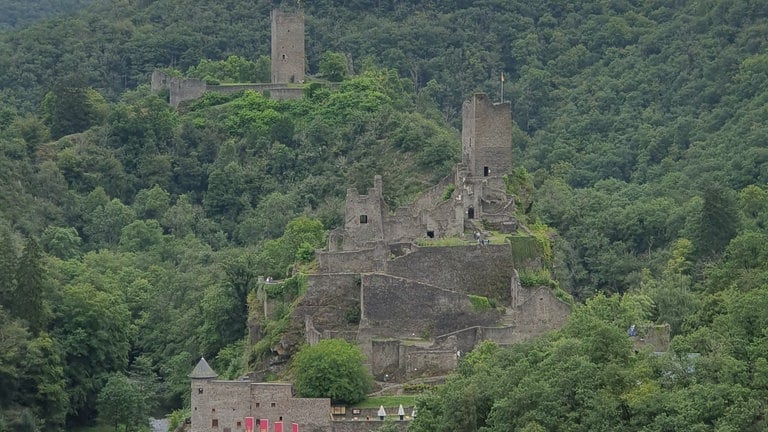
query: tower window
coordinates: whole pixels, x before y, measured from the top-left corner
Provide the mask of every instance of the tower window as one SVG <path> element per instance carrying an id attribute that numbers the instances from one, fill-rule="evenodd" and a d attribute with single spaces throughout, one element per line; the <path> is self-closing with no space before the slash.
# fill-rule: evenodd
<path id="1" fill-rule="evenodd" d="M 202 387 L 200 388 L 198 388 L 198 394 L 203 394 L 204 390 Z"/>
<path id="2" fill-rule="evenodd" d="M 483 173 L 484 177 L 488 177 L 490 174 L 490 168 L 487 166 L 485 166 L 483 170 Z"/>
<path id="3" fill-rule="evenodd" d="M 474 219 L 474 214 L 475 212 L 473 207 L 469 207 L 467 213 L 468 215 L 468 219 Z"/>
<path id="4" fill-rule="evenodd" d="M 360 220 L 360 224 L 367 224 L 368 222 L 368 220 L 367 215 L 360 215 L 359 222 Z"/>
<path id="5" fill-rule="evenodd" d="M 275 407 L 276 405 L 275 401 L 274 403 L 273 401 L 271 404 L 271 407 Z"/>
<path id="6" fill-rule="evenodd" d="M 428 238 L 434 238 L 434 231 L 432 230 L 428 230 L 426 234 Z"/>
<path id="7" fill-rule="evenodd" d="M 212 426 L 213 428 L 217 428 L 218 426 L 218 419 L 212 419 Z"/>

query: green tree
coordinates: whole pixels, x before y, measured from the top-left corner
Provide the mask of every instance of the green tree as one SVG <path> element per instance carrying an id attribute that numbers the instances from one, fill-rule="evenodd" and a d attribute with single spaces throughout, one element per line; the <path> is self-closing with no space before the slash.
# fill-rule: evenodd
<path id="1" fill-rule="evenodd" d="M 81 424 L 95 417 L 96 398 L 101 386 L 101 378 L 105 375 L 113 372 L 125 370 L 130 346 L 131 334 L 133 329 L 130 323 L 130 312 L 119 295 L 98 290 L 90 284 L 80 283 L 65 286 L 56 302 L 55 319 L 52 328 L 52 337 L 61 344 L 64 358 L 67 389 L 70 401 L 69 421 L 75 424 Z"/>
<path id="2" fill-rule="evenodd" d="M 79 235 L 76 229 L 71 227 L 62 227 L 48 226 L 42 234 L 40 239 L 42 248 L 49 254 L 64 260 L 76 258 L 81 255 L 82 240 Z"/>
<path id="3" fill-rule="evenodd" d="M 113 425 L 116 432 L 122 429 L 127 432 L 144 429 L 150 413 L 148 404 L 141 387 L 122 374 L 112 374 L 97 396 L 97 407 L 99 418 L 107 424 Z"/>
<path id="4" fill-rule="evenodd" d="M 359 348 L 339 339 L 321 340 L 317 345 L 302 347 L 293 359 L 292 367 L 294 375 L 294 384 L 297 394 L 303 397 L 330 397 L 334 403 L 344 403 L 353 404 L 363 399 L 371 387 L 371 377 L 363 364 L 365 358 Z"/>
<path id="5" fill-rule="evenodd" d="M 17 262 L 16 249 L 9 232 L 5 227 L 0 226 L 0 303 L 6 307 L 10 306 L 13 293 L 15 292 L 16 282 L 15 280 L 17 268 Z"/>
<path id="6" fill-rule="evenodd" d="M 0 407 L 5 407 L 10 406 L 16 397 L 19 384 L 19 380 L 22 375 L 23 366 L 29 334 L 22 322 L 13 318 L 4 308 L 0 307 L 0 350 Z"/>
<path id="7" fill-rule="evenodd" d="M 100 124 L 106 117 L 106 103 L 103 97 L 92 88 L 72 83 L 62 83 L 56 85 L 53 90 L 46 95 L 41 104 L 40 110 L 43 120 L 49 127 L 53 138 L 58 138 L 62 136 L 84 131 L 91 127 Z"/>
<path id="8" fill-rule="evenodd" d="M 347 60 L 344 54 L 330 51 L 327 51 L 321 55 L 319 66 L 320 75 L 333 82 L 339 82 L 343 80 L 347 74 Z"/>
<path id="9" fill-rule="evenodd" d="M 45 302 L 46 292 L 46 273 L 42 250 L 33 238 L 28 238 L 19 260 L 16 272 L 16 286 L 11 298 L 11 304 L 10 311 L 18 317 L 27 321 L 31 332 L 36 335 L 45 329 L 50 317 L 50 310 Z"/>
<path id="10" fill-rule="evenodd" d="M 66 384 L 61 354 L 58 347 L 48 334 L 42 332 L 38 337 L 30 341 L 27 348 L 23 374 L 21 376 L 20 392 L 23 396 L 20 401 L 26 406 L 33 407 L 38 417 L 44 419 L 46 423 L 58 427 L 64 426 L 69 406 L 69 398 L 66 392 Z"/>

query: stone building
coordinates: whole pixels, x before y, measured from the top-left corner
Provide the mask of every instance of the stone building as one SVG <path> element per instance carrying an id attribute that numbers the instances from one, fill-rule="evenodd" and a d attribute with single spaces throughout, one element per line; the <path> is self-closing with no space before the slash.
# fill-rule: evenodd
<path id="1" fill-rule="evenodd" d="M 329 398 L 299 398 L 293 397 L 291 384 L 277 383 L 256 383 L 248 381 L 235 381 L 217 380 L 217 374 L 208 364 L 202 357 L 190 375 L 191 383 L 191 432 L 240 432 L 245 430 L 245 417 L 269 420 L 270 425 L 280 421 L 287 426 L 282 430 L 289 431 L 291 423 L 297 423 L 302 431 L 331 431 L 331 404 Z"/>
<path id="2" fill-rule="evenodd" d="M 305 68 L 305 34 L 303 13 L 299 10 L 291 13 L 273 9 L 271 13 L 271 79 L 272 83 L 284 84 L 289 83 L 303 83 Z"/>

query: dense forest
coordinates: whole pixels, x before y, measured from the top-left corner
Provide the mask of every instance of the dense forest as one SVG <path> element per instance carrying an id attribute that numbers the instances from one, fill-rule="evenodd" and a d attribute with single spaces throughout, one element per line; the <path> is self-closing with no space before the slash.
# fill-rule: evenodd
<path id="1" fill-rule="evenodd" d="M 202 354 L 225 376 L 235 377 L 262 359 L 265 346 L 247 347 L 244 339 L 249 297 L 259 276 L 291 277 L 297 261 L 310 261 L 312 249 L 324 245 L 324 231 L 340 225 L 345 188 L 369 186 L 374 174 L 383 174 L 387 203 L 400 205 L 447 173 L 459 156 L 460 102 L 475 90 L 499 97 L 499 77 L 505 74 L 504 98 L 512 101 L 515 177 L 530 190 L 531 205 L 519 207 L 518 219 L 545 223 L 556 230 L 554 270 L 560 285 L 582 302 L 563 330 L 511 349 L 483 346 L 464 359 L 456 375 L 421 401 L 415 431 L 600 430 L 761 430 L 765 425 L 768 307 L 762 307 L 768 288 L 768 125 L 768 3 L 750 0 L 629 1 L 371 0 L 302 2 L 307 22 L 307 72 L 326 80 L 340 55 L 348 65 L 336 87 L 310 82 L 301 101 L 274 101 L 255 93 L 208 95 L 175 111 L 146 85 L 154 67 L 223 82 L 261 79 L 269 51 L 269 12 L 277 1 L 99 0 L 90 2 L 10 2 L 0 21 L 0 320 L 0 431 L 69 428 L 105 419 L 116 401 L 140 421 L 149 411 L 181 408 L 188 397 L 187 373 Z M 632 353 L 625 331 L 628 324 L 646 325 L 669 322 L 673 335 L 671 354 Z M 263 325 L 276 335 L 288 309 Z M 295 274 L 283 288 L 300 292 Z"/>

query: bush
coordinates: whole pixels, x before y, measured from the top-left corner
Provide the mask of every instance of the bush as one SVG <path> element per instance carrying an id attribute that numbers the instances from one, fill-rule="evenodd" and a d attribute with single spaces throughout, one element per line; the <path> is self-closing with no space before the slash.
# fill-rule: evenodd
<path id="1" fill-rule="evenodd" d="M 483 311 L 491 309 L 491 305 L 488 298 L 481 296 L 474 295 L 468 294 L 469 300 L 473 307 L 477 311 Z"/>
<path id="2" fill-rule="evenodd" d="M 340 339 L 321 340 L 317 345 L 302 347 L 293 359 L 294 385 L 297 395 L 304 397 L 328 397 L 335 403 L 342 403 L 353 404 L 362 400 L 371 388 L 372 378 L 364 365 L 365 358 L 359 348 Z"/>
<path id="3" fill-rule="evenodd" d="M 525 287 L 549 286 L 551 283 L 551 278 L 548 269 L 540 268 L 535 270 L 528 270 L 524 269 L 519 271 L 519 276 L 521 285 Z"/>

